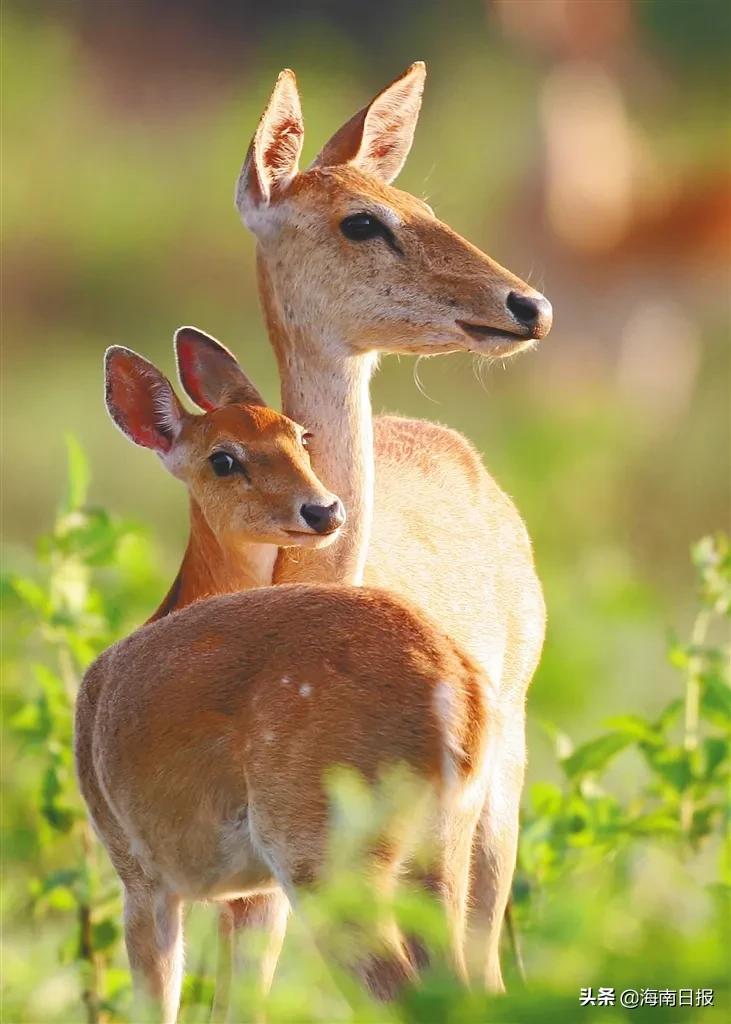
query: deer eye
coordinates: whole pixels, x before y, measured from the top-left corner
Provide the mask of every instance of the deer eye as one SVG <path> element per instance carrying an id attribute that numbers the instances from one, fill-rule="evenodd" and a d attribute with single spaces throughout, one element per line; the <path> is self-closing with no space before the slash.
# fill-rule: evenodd
<path id="1" fill-rule="evenodd" d="M 313 437 L 312 433 L 306 430 L 301 436 L 301 443 L 304 448 L 309 448 L 309 443 Z"/>
<path id="2" fill-rule="evenodd" d="M 384 235 L 389 231 L 380 220 L 371 214 L 363 212 L 346 217 L 339 226 L 345 237 L 353 241 L 362 241 Z"/>
<path id="3" fill-rule="evenodd" d="M 209 457 L 209 461 L 215 473 L 219 477 L 224 477 L 229 476 L 236 472 L 241 472 L 242 468 L 238 462 L 227 452 L 219 451 L 214 453 Z"/>

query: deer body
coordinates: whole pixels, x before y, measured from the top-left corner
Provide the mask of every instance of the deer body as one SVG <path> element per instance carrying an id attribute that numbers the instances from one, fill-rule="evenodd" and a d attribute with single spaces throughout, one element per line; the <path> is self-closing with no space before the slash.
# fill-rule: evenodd
<path id="1" fill-rule="evenodd" d="M 136 987 L 156 1003 L 166 1023 L 175 1020 L 182 978 L 182 902 L 285 893 L 289 898 L 322 878 L 329 829 L 326 772 L 336 764 L 353 767 L 374 787 L 385 770 L 404 764 L 433 796 L 426 833 L 438 837 L 436 859 L 425 883 L 438 888 L 449 919 L 453 966 L 464 977 L 463 939 L 472 838 L 484 797 L 488 679 L 483 670 L 408 602 L 382 591 L 331 584 L 267 587 L 196 601 L 170 614 L 165 607 L 190 596 L 196 578 L 221 582 L 226 549 L 242 550 L 256 538 L 306 546 L 336 540 L 343 524 L 342 506 L 310 470 L 302 427 L 266 408 L 228 351 L 207 336 L 188 328 L 177 335 L 179 365 L 186 390 L 207 410 L 202 417 L 185 413 L 165 377 L 129 349 L 111 348 L 106 357 L 107 406 L 116 424 L 135 442 L 156 451 L 169 470 L 187 482 L 196 519 L 176 587 L 151 622 L 102 654 L 84 676 L 76 708 L 75 753 L 80 786 L 94 824 L 125 887 L 125 936 Z M 393 922 L 385 921 L 378 954 L 350 964 L 377 996 L 389 997 L 416 972 Z M 372 850 L 368 872 L 389 890 L 409 859 L 410 845 L 385 839 Z M 212 555 L 206 578 L 197 569 L 201 549 Z"/>
<path id="2" fill-rule="evenodd" d="M 462 351 L 502 357 L 530 347 L 549 332 L 553 315 L 548 301 L 439 221 L 426 203 L 391 186 L 410 149 L 424 82 L 424 65 L 415 64 L 337 131 L 306 171 L 298 170 L 304 130 L 294 74 L 282 72 L 252 142 L 238 182 L 236 202 L 243 221 L 256 234 L 260 295 L 281 378 L 283 410 L 313 431 L 312 462 L 321 478 L 341 496 L 348 513 L 348 527 L 327 551 L 280 551 L 274 582 L 335 579 L 344 559 L 354 579 L 380 585 L 428 610 L 451 637 L 458 639 L 496 682 L 491 707 L 495 727 L 486 764 L 486 798 L 472 895 L 485 927 L 485 979 L 491 989 L 503 988 L 499 957 L 499 935 L 514 868 L 525 756 L 524 703 L 543 643 L 545 608 L 527 533 L 515 507 L 489 476 L 471 445 L 457 433 L 437 425 L 393 417 L 372 418 L 368 385 L 379 352 L 426 354 Z"/>
<path id="3" fill-rule="evenodd" d="M 369 389 L 374 360 L 368 357 L 339 359 L 330 355 L 326 363 L 297 355 L 304 347 L 301 332 L 292 337 L 278 327 L 279 319 L 269 311 L 274 298 L 265 284 L 262 294 L 282 380 L 282 406 L 293 419 L 307 424 L 313 435 L 309 453 L 319 475 L 343 499 L 349 518 L 340 540 L 320 552 L 282 548 L 274 571 L 274 582 L 331 581 L 337 579 L 345 557 L 355 578 L 400 594 L 424 608 L 516 698 L 521 703 L 539 657 L 543 639 L 545 612 L 528 534 L 514 504 L 486 471 L 476 449 L 458 432 L 438 424 L 395 416 L 373 417 Z"/>
<path id="4" fill-rule="evenodd" d="M 180 903 L 184 900 L 224 900 L 282 888 L 289 896 L 321 879 L 329 826 L 325 772 L 334 765 L 350 765 L 375 785 L 382 769 L 403 763 L 434 792 L 440 809 L 437 827 L 451 851 L 438 868 L 454 933 L 454 963 L 461 970 L 461 939 L 472 833 L 481 805 L 480 777 L 487 722 L 483 690 L 487 683 L 479 668 L 422 616 L 395 597 L 371 589 L 293 585 L 209 599 L 142 628 L 101 655 L 86 674 L 76 709 L 76 758 L 81 787 L 96 827 L 125 886 L 127 935 L 131 964 L 150 995 L 164 1004 L 166 1021 L 175 1019 L 181 970 Z M 375 866 L 386 877 L 394 876 L 404 856 L 396 849 Z M 402 950 L 393 950 L 403 981 L 412 971 Z M 387 994 L 375 976 L 370 982 L 378 994 Z"/>

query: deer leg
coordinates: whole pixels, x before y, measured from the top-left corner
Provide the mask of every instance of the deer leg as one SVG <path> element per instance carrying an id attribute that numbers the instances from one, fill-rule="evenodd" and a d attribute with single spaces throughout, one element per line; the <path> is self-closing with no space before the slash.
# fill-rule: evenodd
<path id="1" fill-rule="evenodd" d="M 442 875 L 442 899 L 447 917 L 450 941 L 450 950 L 453 968 L 460 980 L 467 984 L 468 974 L 465 958 L 465 938 L 471 880 L 471 867 L 474 846 L 481 810 L 479 803 L 469 812 L 456 813 L 447 811 L 443 830 L 444 840 Z"/>
<path id="2" fill-rule="evenodd" d="M 255 928 L 265 933 L 266 939 L 264 951 L 250 957 L 245 951 L 245 970 L 256 970 L 259 977 L 259 988 L 261 996 L 266 996 L 270 991 L 279 957 L 284 940 L 289 912 L 289 903 L 283 891 L 279 889 L 272 892 L 260 894 L 235 901 L 230 904 L 234 914 L 235 938 L 245 929 Z"/>
<path id="3" fill-rule="evenodd" d="M 165 1024 L 174 1024 L 179 1006 L 183 967 L 183 955 L 181 901 L 177 896 L 152 885 L 143 884 L 125 889 L 124 910 L 125 939 L 136 997 L 145 1016 L 135 1019 L 151 1019 L 161 1021 Z"/>
<path id="4" fill-rule="evenodd" d="M 467 812 L 447 808 L 443 813 L 441 832 L 442 838 L 441 863 L 429 873 L 409 871 L 409 875 L 420 888 L 439 899 L 442 904 L 447 921 L 449 941 L 448 951 L 430 948 L 421 936 L 410 934 L 405 937 L 410 961 L 419 973 L 433 965 L 447 953 L 451 968 L 462 982 L 468 984 L 468 973 L 465 957 L 465 936 L 467 924 L 473 853 L 482 808 L 479 802 Z"/>
<path id="5" fill-rule="evenodd" d="M 416 981 L 418 974 L 410 957 L 408 947 L 400 931 L 394 914 L 390 907 L 397 886 L 400 866 L 398 861 L 384 861 L 382 857 L 378 857 L 372 868 L 372 889 L 384 899 L 384 912 L 378 923 L 375 937 L 364 935 L 361 945 L 365 951 L 357 956 L 354 962 L 344 965 L 356 975 L 376 1000 L 386 1002 L 394 1000 L 405 986 Z"/>
<path id="6" fill-rule="evenodd" d="M 219 913 L 217 970 L 214 1001 L 211 1016 L 211 1024 L 225 1024 L 229 1016 L 232 977 L 237 949 L 241 947 L 242 932 L 252 929 L 260 929 L 265 935 L 265 946 L 263 952 L 257 948 L 255 952 L 245 951 L 243 965 L 237 964 L 237 968 L 242 967 L 244 973 L 255 972 L 258 976 L 258 995 L 263 1000 L 269 993 L 285 936 L 289 910 L 288 900 L 282 891 L 277 891 L 233 900 L 221 906 Z"/>
<path id="7" fill-rule="evenodd" d="M 488 756 L 490 766 L 486 798 L 477 832 L 471 890 L 471 901 L 474 908 L 474 922 L 482 940 L 479 945 L 485 956 L 483 967 L 485 984 L 489 991 L 503 992 L 504 986 L 500 962 L 500 941 L 501 929 L 510 894 L 517 853 L 520 801 L 524 778 L 525 748 L 524 721 L 521 715 L 519 720 L 493 736 L 494 749 Z"/>
<path id="8" fill-rule="evenodd" d="M 253 841 L 272 870 L 292 906 L 302 912 L 302 905 L 297 896 L 313 889 L 321 877 L 329 823 L 325 803 L 320 817 L 311 816 L 307 822 L 297 819 L 290 828 L 280 820 L 273 826 L 276 819 L 271 812 L 272 793 L 270 785 L 262 802 L 250 797 L 249 821 Z M 356 933 L 363 927 L 358 920 L 352 922 L 356 941 L 343 943 L 343 935 L 338 928 L 331 934 L 318 927 L 310 927 L 313 940 L 326 962 L 337 966 L 358 978 L 375 998 L 383 1001 L 393 999 L 407 982 L 414 980 L 415 974 L 393 915 L 388 912 L 378 923 L 376 934 L 369 930 L 360 936 Z M 390 858 L 376 857 L 372 866 L 374 887 L 382 892 L 392 893 L 397 880 L 399 857 Z M 299 836 L 298 848 L 294 849 L 278 839 L 282 831 Z"/>
<path id="9" fill-rule="evenodd" d="M 210 1019 L 211 1024 L 225 1024 L 228 1018 L 231 994 L 231 985 L 233 969 L 235 919 L 232 904 L 225 904 L 220 907 L 218 914 L 218 942 L 214 996 Z"/>

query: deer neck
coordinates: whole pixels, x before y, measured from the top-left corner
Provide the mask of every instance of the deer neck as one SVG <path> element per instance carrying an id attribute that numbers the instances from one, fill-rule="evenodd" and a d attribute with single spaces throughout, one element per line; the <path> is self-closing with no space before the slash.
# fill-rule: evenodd
<path id="1" fill-rule="evenodd" d="M 344 346 L 328 336 L 314 313 L 311 322 L 295 322 L 287 313 L 286 299 L 282 301 L 260 253 L 258 262 L 260 294 L 271 342 L 278 362 L 281 384 L 282 412 L 313 433 L 310 450 L 313 469 L 324 485 L 343 501 L 348 516 L 341 537 L 329 547 L 321 549 L 281 549 L 274 574 L 274 582 L 298 581 L 361 584 L 370 536 L 373 503 L 374 463 L 372 414 L 370 398 L 370 381 L 376 362 L 375 354 L 343 356 Z"/>
<path id="2" fill-rule="evenodd" d="M 245 543 L 222 545 L 211 530 L 200 508 L 191 497 L 190 502 L 190 530 L 188 543 L 180 568 L 168 593 L 159 608 L 148 621 L 153 622 L 177 610 L 204 598 L 270 585 L 278 548 L 270 544 Z"/>

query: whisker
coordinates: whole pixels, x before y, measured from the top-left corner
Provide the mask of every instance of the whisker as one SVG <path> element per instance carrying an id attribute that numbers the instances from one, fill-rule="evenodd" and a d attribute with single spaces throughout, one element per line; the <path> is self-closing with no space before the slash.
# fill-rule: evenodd
<path id="1" fill-rule="evenodd" d="M 428 358 L 428 356 L 423 354 L 418 356 L 414 363 L 413 372 L 413 376 L 414 382 L 419 392 L 428 400 L 434 404 L 440 404 L 437 400 L 431 397 L 426 391 L 422 381 L 419 375 L 419 366 L 422 360 Z"/>

